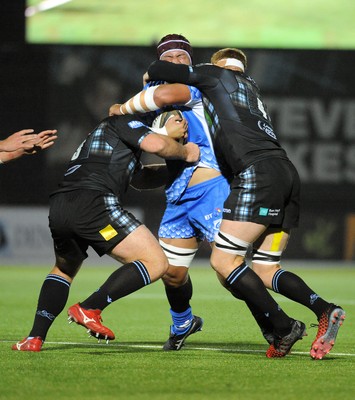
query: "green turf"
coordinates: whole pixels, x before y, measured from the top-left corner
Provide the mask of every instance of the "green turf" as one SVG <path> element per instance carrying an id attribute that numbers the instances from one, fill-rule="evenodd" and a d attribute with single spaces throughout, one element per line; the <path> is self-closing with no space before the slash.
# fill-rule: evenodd
<path id="1" fill-rule="evenodd" d="M 191 268 L 194 285 L 193 311 L 205 319 L 204 331 L 191 336 L 181 352 L 162 352 L 161 345 L 166 340 L 170 318 L 161 281 L 109 306 L 103 313 L 104 322 L 116 332 L 117 339 L 108 345 L 96 343 L 95 339 L 86 337 L 84 327 L 67 324 L 65 311 L 56 319 L 41 353 L 14 352 L 10 348 L 11 344 L 27 335 L 31 326 L 39 288 L 48 271 L 44 268 L 22 267 L 4 267 L 0 269 L 1 276 L 0 399 L 76 399 L 155 399 L 197 399 L 283 399 L 332 399 L 353 400 L 355 395 L 355 307 L 354 294 L 355 268 L 299 269 L 295 270 L 322 296 L 343 306 L 348 314 L 332 353 L 320 361 L 311 360 L 308 351 L 317 329 L 308 329 L 309 336 L 296 343 L 291 354 L 282 359 L 266 359 L 265 354 L 267 346 L 243 303 L 232 298 L 218 283 L 212 271 L 206 268 Z M 98 287 L 113 269 L 106 267 L 84 267 L 73 284 L 68 305 L 84 298 Z M 308 326 L 316 320 L 308 309 L 276 296 L 283 309 L 291 315 L 304 321 Z"/>
<path id="2" fill-rule="evenodd" d="M 150 45 L 169 33 L 180 33 L 186 36 L 194 46 L 277 48 L 354 49 L 353 19 L 355 10 L 354 0 L 341 0 L 341 3 L 328 0 L 298 0 L 291 3 L 283 0 L 223 0 L 217 4 L 215 0 L 184 0 L 174 1 L 151 0 L 148 5 L 146 0 L 125 1 L 121 0 L 75 0 L 36 14 L 27 19 L 27 39 L 32 43 L 104 44 L 115 45 Z M 41 0 L 27 0 L 28 5 L 35 6 L 44 2 Z"/>

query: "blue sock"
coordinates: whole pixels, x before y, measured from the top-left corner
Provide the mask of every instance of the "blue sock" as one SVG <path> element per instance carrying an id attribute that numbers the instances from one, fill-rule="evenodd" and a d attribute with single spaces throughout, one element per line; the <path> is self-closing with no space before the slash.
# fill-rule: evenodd
<path id="1" fill-rule="evenodd" d="M 186 332 L 189 328 L 191 324 L 193 317 L 191 307 L 190 307 L 185 311 L 180 313 L 176 312 L 170 309 L 170 313 L 172 317 L 173 323 L 171 327 L 171 332 L 174 334 L 182 334 Z"/>

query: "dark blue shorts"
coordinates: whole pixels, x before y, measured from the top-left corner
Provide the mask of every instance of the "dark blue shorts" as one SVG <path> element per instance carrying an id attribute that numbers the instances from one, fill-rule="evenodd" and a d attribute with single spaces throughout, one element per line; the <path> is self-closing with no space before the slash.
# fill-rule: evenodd
<path id="1" fill-rule="evenodd" d="M 224 205 L 223 219 L 237 221 L 255 222 L 267 226 L 272 226 L 281 227 L 285 229 L 290 229 L 298 226 L 300 209 L 300 180 L 297 171 L 293 165 L 289 160 L 278 158 L 273 158 L 260 161 L 247 168 L 234 178 L 231 184 L 231 192 Z"/>
<path id="2" fill-rule="evenodd" d="M 123 208 L 118 199 L 114 194 L 91 190 L 79 190 L 54 194 L 50 199 L 49 225 L 54 243 L 56 255 L 66 260 L 84 260 L 87 256 L 86 252 L 89 246 L 93 248 L 99 256 L 109 253 L 113 248 L 142 223 L 129 212 Z"/>

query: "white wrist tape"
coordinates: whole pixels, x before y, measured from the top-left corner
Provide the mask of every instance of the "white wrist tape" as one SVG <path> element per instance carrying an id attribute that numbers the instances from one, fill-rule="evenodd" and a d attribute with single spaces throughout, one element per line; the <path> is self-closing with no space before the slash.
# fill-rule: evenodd
<path id="1" fill-rule="evenodd" d="M 141 92 L 137 94 L 133 97 L 133 106 L 136 112 L 143 113 L 147 112 L 146 111 L 143 107 L 141 103 L 141 98 L 142 92 Z"/>
<path id="2" fill-rule="evenodd" d="M 155 90 L 159 87 L 159 85 L 157 86 L 148 87 L 144 92 L 143 90 L 144 96 L 144 100 L 147 112 L 148 111 L 154 111 L 159 109 L 159 108 L 155 102 L 154 99 L 154 94 Z"/>
<path id="3" fill-rule="evenodd" d="M 160 109 L 157 105 L 154 100 L 154 93 L 158 86 L 154 86 L 152 87 L 148 87 L 147 89 L 140 92 L 123 104 L 121 105 L 120 110 L 121 114 L 126 114 L 145 113 L 150 111 L 154 111 Z"/>

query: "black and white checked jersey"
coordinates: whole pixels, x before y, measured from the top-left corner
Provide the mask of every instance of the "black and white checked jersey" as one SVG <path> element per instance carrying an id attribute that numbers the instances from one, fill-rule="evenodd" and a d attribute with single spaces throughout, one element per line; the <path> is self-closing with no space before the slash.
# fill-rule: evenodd
<path id="1" fill-rule="evenodd" d="M 128 115 L 124 116 L 113 116 L 105 119 L 91 132 L 83 143 L 78 148 L 74 153 L 58 189 L 54 193 L 71 191 L 78 189 L 88 189 L 101 191 L 107 193 L 113 193 L 119 198 L 127 189 L 133 173 L 140 165 L 140 158 L 141 154 L 140 145 L 141 141 L 151 132 L 144 117 L 136 115 Z"/>
<path id="2" fill-rule="evenodd" d="M 286 153 L 281 147 L 274 132 L 270 117 L 260 95 L 259 88 L 253 79 L 243 73 L 222 68 L 209 64 L 202 64 L 194 66 L 190 66 L 162 61 L 156 61 L 147 69 L 150 79 L 155 80 L 162 79 L 169 82 L 183 83 L 197 87 L 203 93 L 203 102 L 213 140 L 216 155 L 222 167 L 227 167 L 231 173 L 237 174 L 252 164 L 260 160 L 277 157 L 287 159 Z"/>

